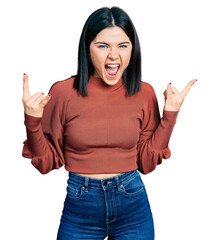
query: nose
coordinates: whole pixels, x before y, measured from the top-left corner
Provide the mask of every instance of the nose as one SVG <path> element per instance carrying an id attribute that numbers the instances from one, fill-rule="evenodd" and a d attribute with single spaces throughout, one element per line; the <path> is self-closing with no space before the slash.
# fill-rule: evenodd
<path id="1" fill-rule="evenodd" d="M 116 48 L 112 47 L 109 52 L 108 57 L 113 60 L 117 59 L 118 57 L 118 53 Z"/>

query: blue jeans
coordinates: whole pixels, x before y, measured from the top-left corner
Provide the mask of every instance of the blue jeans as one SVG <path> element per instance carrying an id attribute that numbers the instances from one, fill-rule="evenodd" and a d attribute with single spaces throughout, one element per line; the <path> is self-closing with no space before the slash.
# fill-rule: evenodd
<path id="1" fill-rule="evenodd" d="M 69 172 L 69 178 L 67 182 L 67 193 L 61 218 L 57 236 L 57 240 L 76 240 L 83 239 L 87 240 L 94 239 L 99 239 L 103 240 L 108 236 L 109 240 L 119 239 L 120 240 L 154 240 L 154 225 L 153 218 L 149 203 L 145 186 L 138 171 L 134 170 L 129 172 L 123 173 L 116 176 L 103 179 L 99 179 L 82 176 L 72 172 Z"/>

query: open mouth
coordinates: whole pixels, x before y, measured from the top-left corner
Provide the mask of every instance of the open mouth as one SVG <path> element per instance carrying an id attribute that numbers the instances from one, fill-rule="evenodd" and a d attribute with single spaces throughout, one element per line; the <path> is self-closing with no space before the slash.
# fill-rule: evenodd
<path id="1" fill-rule="evenodd" d="M 106 72 L 108 77 L 111 78 L 115 78 L 117 75 L 119 71 L 120 65 L 121 64 L 106 64 L 105 67 Z"/>

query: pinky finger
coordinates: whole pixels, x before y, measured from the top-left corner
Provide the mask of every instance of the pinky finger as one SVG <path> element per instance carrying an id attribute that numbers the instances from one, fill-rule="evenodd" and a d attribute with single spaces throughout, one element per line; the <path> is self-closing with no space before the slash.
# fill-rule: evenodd
<path id="1" fill-rule="evenodd" d="M 166 95 L 170 96 L 172 92 L 171 89 L 171 84 L 170 82 L 167 86 Z"/>
<path id="2" fill-rule="evenodd" d="M 39 104 L 44 108 L 46 104 L 50 101 L 51 97 L 51 94 L 48 94 L 47 96 L 43 98 Z"/>

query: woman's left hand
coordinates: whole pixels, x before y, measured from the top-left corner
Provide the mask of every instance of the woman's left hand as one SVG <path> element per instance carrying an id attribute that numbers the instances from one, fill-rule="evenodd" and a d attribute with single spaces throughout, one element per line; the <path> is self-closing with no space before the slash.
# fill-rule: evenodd
<path id="1" fill-rule="evenodd" d="M 193 84 L 198 80 L 196 79 L 194 79 L 190 81 L 188 85 L 184 88 L 182 92 L 179 92 L 176 88 L 171 86 L 171 83 L 168 84 L 167 89 L 163 94 L 164 94 L 165 99 L 165 103 L 164 110 L 169 111 L 179 111 L 180 108 L 187 94 L 191 88 Z"/>

